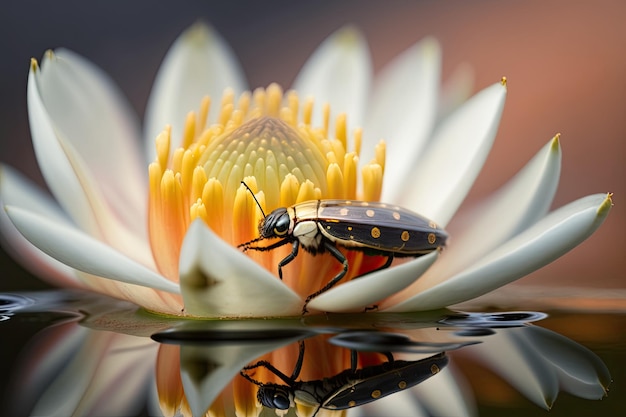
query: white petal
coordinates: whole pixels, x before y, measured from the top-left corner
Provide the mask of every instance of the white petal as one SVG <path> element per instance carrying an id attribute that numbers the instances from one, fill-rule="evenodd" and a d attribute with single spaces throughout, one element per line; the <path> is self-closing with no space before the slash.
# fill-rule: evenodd
<path id="1" fill-rule="evenodd" d="M 191 225 L 186 235 L 182 246 L 180 260 L 180 282 L 186 313 L 194 316 L 213 317 L 259 317 L 300 315 L 303 304 L 303 300 L 285 284 L 240 251 L 225 242 L 211 231 L 202 221 L 196 220 Z"/>
<path id="2" fill-rule="evenodd" d="M 607 216 L 612 204 L 610 195 L 596 194 L 579 199 L 551 213 L 530 228 L 508 241 L 472 266 L 442 283 L 420 292 L 416 295 L 387 309 L 394 312 L 436 309 L 471 299 L 479 296 L 524 276 L 560 257 L 590 236 L 600 225 Z M 441 261 L 445 263 L 445 255 Z"/>
<path id="3" fill-rule="evenodd" d="M 374 158 L 374 149 L 379 140 L 384 139 L 387 145 L 383 193 L 382 201 L 396 201 L 404 186 L 402 182 L 414 165 L 430 134 L 435 121 L 440 80 L 441 60 L 441 52 L 437 41 L 430 38 L 417 43 L 392 61 L 376 76 L 373 95 L 368 101 L 370 103 L 365 124 L 361 158 L 365 164 Z"/>
<path id="4" fill-rule="evenodd" d="M 322 107 L 323 103 L 329 103 L 331 108 L 331 124 L 336 115 L 343 112 L 347 113 L 349 132 L 354 127 L 363 126 L 364 116 L 371 79 L 371 62 L 368 48 L 366 42 L 360 32 L 352 27 L 345 27 L 335 32 L 321 44 L 304 65 L 294 82 L 293 87 L 301 98 L 314 97 L 316 104 L 312 122 L 314 126 L 321 126 L 322 120 Z"/>
<path id="5" fill-rule="evenodd" d="M 143 159 L 139 121 L 134 111 L 114 82 L 99 68 L 84 58 L 68 50 L 58 50 L 54 54 L 48 53 L 44 58 L 41 69 L 37 74 L 37 87 L 46 111 L 56 131 L 57 136 L 63 137 L 80 156 L 84 167 L 89 170 L 107 203 L 128 228 L 145 235 L 145 225 L 136 219 L 146 211 L 146 199 L 144 195 L 147 184 L 147 168 Z M 42 157 L 47 159 L 47 155 L 37 155 L 40 162 Z"/>
<path id="6" fill-rule="evenodd" d="M 77 285 L 78 281 L 72 269 L 43 253 L 22 236 L 8 217 L 4 209 L 4 205 L 16 205 L 22 207 L 29 207 L 41 214 L 45 213 L 57 221 L 70 222 L 57 204 L 32 183 L 8 166 L 0 164 L 0 204 L 3 208 L 0 212 L 0 240 L 5 248 L 10 251 L 11 255 L 26 268 L 34 274 L 55 283 L 63 285 Z"/>
<path id="7" fill-rule="evenodd" d="M 109 246 L 93 238 L 79 230 L 24 209 L 12 206 L 6 206 L 5 209 L 9 217 L 19 231 L 35 246 L 50 256 L 71 267 L 84 272 L 105 278 L 157 289 L 173 293 L 179 293 L 178 285 L 168 280 L 159 274 L 136 262 Z"/>
<path id="8" fill-rule="evenodd" d="M 311 300 L 307 307 L 312 309 L 329 312 L 358 312 L 395 293 L 405 288 L 421 276 L 437 259 L 439 252 L 435 251 L 429 254 L 403 264 L 368 274 L 363 277 L 347 282 L 331 289 Z"/>
<path id="9" fill-rule="evenodd" d="M 460 372 L 456 371 L 451 358 L 447 367 L 443 369 L 435 376 L 414 387 L 412 391 L 415 395 L 418 402 L 429 411 L 429 416 L 473 416 L 478 414 L 472 393 L 469 385 Z"/>
<path id="10" fill-rule="evenodd" d="M 527 398 L 542 408 L 549 409 L 558 395 L 559 389 L 558 379 L 553 368 L 539 355 L 534 350 L 531 338 L 524 337 L 525 332 L 521 334 L 519 327 L 510 329 L 498 329 L 496 333 L 484 339 L 483 344 L 470 346 L 463 350 L 464 354 L 470 354 L 480 360 L 488 368 L 509 383 Z"/>
<path id="11" fill-rule="evenodd" d="M 69 359 L 69 363 L 55 373 L 52 381 L 46 381 L 46 389 L 37 399 L 32 415 L 63 416 L 99 415 L 122 416 L 141 406 L 141 395 L 153 369 L 157 344 L 148 339 L 107 332 L 89 332 L 83 339 L 77 349 Z"/>
<path id="12" fill-rule="evenodd" d="M 431 287 L 457 273 L 512 237 L 521 232 L 545 216 L 551 204 L 558 185 L 561 162 L 561 149 L 558 136 L 545 145 L 538 153 L 518 174 L 487 200 L 474 209 L 471 215 L 462 220 L 466 228 L 459 233 L 454 233 L 454 238 L 445 252 L 445 261 L 437 263 L 420 282 L 415 288 L 416 291 Z"/>
<path id="13" fill-rule="evenodd" d="M 166 55 L 157 75 L 146 109 L 144 138 L 147 161 L 153 161 L 155 154 L 154 140 L 166 125 L 171 125 L 173 137 L 172 146 L 178 146 L 177 139 L 181 138 L 186 117 L 190 111 L 198 111 L 203 97 L 210 96 L 212 103 L 209 114 L 209 121 L 213 120 L 218 113 L 220 100 L 225 89 L 230 88 L 238 95 L 247 88 L 244 74 L 234 54 L 224 40 L 208 24 L 196 23 L 180 35 Z"/>
<path id="14" fill-rule="evenodd" d="M 561 389 L 581 398 L 592 399 L 600 399 L 606 395 L 606 389 L 611 381 L 609 370 L 599 357 L 589 349 L 559 334 L 540 327 L 530 327 L 526 332 L 531 334 L 533 348 L 549 363 L 554 367 L 560 382 Z"/>
<path id="15" fill-rule="evenodd" d="M 31 133 L 35 152 L 38 157 L 39 166 L 49 187 L 59 202 L 76 223 L 82 226 L 86 230 L 97 233 L 96 225 L 89 207 L 89 201 L 65 151 L 57 138 L 53 122 L 46 109 L 39 91 L 39 85 L 36 74 L 40 69 L 31 67 L 28 80 L 28 109 Z"/>
<path id="16" fill-rule="evenodd" d="M 399 199 L 398 203 L 436 221 L 443 226 L 448 223 L 469 191 L 482 167 L 493 143 L 504 104 L 506 93 L 506 89 L 503 83 L 496 83 L 475 95 L 441 124 L 434 134 L 431 145 L 423 153 L 409 177 L 409 183 L 404 189 L 404 193 Z"/>
<path id="17" fill-rule="evenodd" d="M 44 73 L 54 72 L 53 68 L 67 64 L 63 59 L 52 56 L 45 61 L 47 69 L 40 70 L 33 65 L 29 74 L 27 95 L 29 118 L 33 144 L 40 168 L 51 191 L 59 203 L 79 227 L 96 237 L 107 242 L 143 263 L 150 264 L 152 259 L 147 243 L 143 227 L 128 228 L 129 217 L 122 221 L 116 212 L 119 207 L 110 206 L 109 202 L 123 197 L 124 181 L 112 185 L 119 187 L 114 190 L 108 188 L 111 184 L 98 177 L 96 172 L 89 167 L 89 160 L 85 160 L 74 145 L 75 140 L 69 140 L 57 126 L 54 119 L 49 114 L 39 89 L 51 83 L 42 78 Z M 133 224 L 142 223 L 146 212 L 145 207 L 135 209 L 131 211 Z M 140 196 L 145 195 L 145 186 L 141 190 L 131 186 L 129 190 Z M 117 163 L 109 159 L 109 169 L 114 170 Z M 127 183 L 132 184 L 133 180 L 129 178 Z M 89 141 L 89 137 L 81 139 Z M 85 151 L 85 146 L 79 145 Z M 96 157 L 92 154 L 90 158 Z"/>

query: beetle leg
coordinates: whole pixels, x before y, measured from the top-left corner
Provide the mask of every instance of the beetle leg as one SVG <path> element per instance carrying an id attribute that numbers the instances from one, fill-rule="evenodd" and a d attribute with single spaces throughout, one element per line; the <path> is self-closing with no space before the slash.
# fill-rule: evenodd
<path id="1" fill-rule="evenodd" d="M 255 369 L 259 367 L 263 367 L 267 369 L 286 383 L 286 384 L 291 385 L 298 378 L 302 365 L 305 351 L 304 340 L 298 341 L 299 347 L 299 351 L 298 358 L 291 377 L 289 377 L 272 365 L 272 364 L 265 360 L 259 361 L 252 365 L 245 366 L 240 373 L 245 378 L 257 385 L 261 386 L 264 384 L 249 376 L 245 371 Z"/>
<path id="2" fill-rule="evenodd" d="M 330 253 L 343 265 L 343 269 L 322 288 L 310 295 L 306 298 L 305 303 L 303 307 L 302 314 L 304 314 L 308 311 L 306 307 L 310 300 L 331 288 L 332 287 L 345 276 L 348 270 L 348 262 L 345 256 L 331 243 L 325 240 L 324 240 L 323 244 L 325 249 Z"/>
<path id="3" fill-rule="evenodd" d="M 293 374 L 292 372 L 291 378 L 294 382 L 297 379 L 301 370 L 302 365 L 303 361 L 305 348 L 304 344 L 304 340 L 301 340 L 298 342 L 299 346 L 299 352 L 297 361 L 294 367 Z"/>
<path id="4" fill-rule="evenodd" d="M 358 360 L 358 354 L 356 350 L 352 350 L 350 351 L 351 355 L 351 366 L 350 368 L 353 373 L 355 373 L 357 368 Z"/>
<path id="5" fill-rule="evenodd" d="M 248 375 L 245 371 L 246 371 L 260 367 L 263 367 L 267 369 L 282 380 L 289 385 L 295 382 L 267 361 L 262 360 L 252 365 L 246 366 L 239 373 L 245 378 L 252 382 L 256 385 L 262 386 L 264 384 L 254 379 Z"/>
<path id="6" fill-rule="evenodd" d="M 292 246 L 292 250 L 290 254 L 289 254 L 283 259 L 279 262 L 278 267 L 278 271 L 279 277 L 282 281 L 282 267 L 293 261 L 298 254 L 299 245 L 299 241 L 297 239 L 293 241 Z"/>

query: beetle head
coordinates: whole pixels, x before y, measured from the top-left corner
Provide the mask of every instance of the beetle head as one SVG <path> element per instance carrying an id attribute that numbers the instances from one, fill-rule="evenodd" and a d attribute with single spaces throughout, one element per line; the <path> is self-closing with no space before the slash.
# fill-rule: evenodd
<path id="1" fill-rule="evenodd" d="M 279 237 L 283 237 L 287 235 L 291 229 L 291 219 L 286 208 L 282 207 L 283 208 L 278 208 L 273 211 L 259 223 L 259 234 L 264 238 Z"/>
<path id="2" fill-rule="evenodd" d="M 257 394 L 258 401 L 264 406 L 273 409 L 286 410 L 293 406 L 294 406 L 294 396 L 291 389 L 288 386 L 276 384 L 264 384 L 259 387 Z"/>

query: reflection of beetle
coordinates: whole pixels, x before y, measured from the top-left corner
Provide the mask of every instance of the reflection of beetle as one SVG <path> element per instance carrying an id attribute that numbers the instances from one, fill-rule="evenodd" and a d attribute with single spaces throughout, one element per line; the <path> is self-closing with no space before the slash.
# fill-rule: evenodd
<path id="1" fill-rule="evenodd" d="M 303 381 L 296 381 L 302 366 L 304 351 L 304 344 L 300 341 L 300 351 L 296 365 L 291 376 L 286 375 L 265 360 L 243 368 L 241 375 L 251 382 L 258 386 L 257 398 L 262 405 L 269 408 L 286 410 L 295 405 L 294 401 L 317 407 L 316 413 L 320 409 L 342 410 L 365 404 L 411 387 L 438 373 L 449 362 L 446 353 L 442 352 L 427 358 L 415 361 L 394 360 L 391 353 L 385 353 L 389 361 L 378 365 L 356 368 L 357 352 L 352 350 L 351 361 L 351 367 L 331 377 L 319 380 Z M 264 383 L 252 378 L 246 371 L 263 366 L 283 381 L 285 385 L 273 383 Z"/>
<path id="2" fill-rule="evenodd" d="M 433 222 L 415 213 L 397 206 L 376 202 L 368 202 L 353 200 L 314 200 L 300 203 L 290 207 L 277 208 L 266 216 L 251 189 L 242 180 L 242 183 L 252 195 L 263 215 L 259 225 L 260 237 L 239 245 L 244 250 L 268 251 L 292 242 L 292 252 L 277 264 L 279 276 L 282 280 L 282 268 L 296 258 L 300 246 L 313 255 L 327 251 L 343 265 L 343 269 L 322 288 L 306 298 L 305 306 L 313 298 L 329 289 L 346 275 L 348 268 L 347 258 L 336 248 L 340 246 L 352 250 L 359 250 L 369 255 L 387 256 L 387 261 L 380 269 L 387 268 L 395 257 L 417 257 L 431 252 L 444 246 L 448 235 Z M 270 238 L 281 238 L 278 242 L 265 246 L 257 246 L 252 244 Z"/>

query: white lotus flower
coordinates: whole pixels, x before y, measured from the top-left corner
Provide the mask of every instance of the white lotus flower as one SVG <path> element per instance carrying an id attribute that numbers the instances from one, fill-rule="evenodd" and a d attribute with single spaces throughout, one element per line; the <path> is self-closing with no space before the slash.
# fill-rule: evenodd
<path id="1" fill-rule="evenodd" d="M 206 26 L 198 23 L 177 39 L 161 67 L 148 105 L 142 145 L 139 122 L 114 83 L 89 61 L 65 49 L 47 53 L 40 66 L 33 59 L 28 80 L 28 106 L 33 144 L 40 167 L 53 199 L 8 166 L 1 166 L 0 198 L 5 209 L 0 215 L 1 231 L 16 257 L 36 273 L 63 285 L 87 288 L 131 301 L 155 312 L 210 317 L 299 315 L 305 297 L 319 289 L 336 273 L 337 261 L 328 254 L 313 256 L 303 253 L 285 268 L 283 282 L 276 277 L 277 265 L 290 248 L 243 254 L 236 246 L 257 236 L 258 209 L 240 181 L 246 180 L 266 211 L 312 199 L 341 198 L 384 201 L 406 207 L 446 226 L 464 199 L 489 153 L 504 104 L 507 83 L 503 79 L 454 108 L 445 107 L 446 119 L 438 119 L 440 53 L 438 44 L 429 38 L 417 44 L 388 65 L 373 81 L 366 43 L 354 28 L 342 29 L 324 42 L 306 64 L 288 94 L 275 85 L 248 93 L 242 73 L 226 44 Z M 411 311 L 437 308 L 470 299 L 519 278 L 559 257 L 589 236 L 605 220 L 611 205 L 610 195 L 587 196 L 547 215 L 559 178 L 560 146 L 557 134 L 524 169 L 476 213 L 467 230 L 455 233 L 446 249 L 352 280 L 379 265 L 381 258 L 348 252 L 349 274 L 336 286 L 310 301 L 309 311 L 360 311 L 376 303 L 381 311 Z M 357 163 L 362 162 L 362 178 L 358 178 Z"/>

